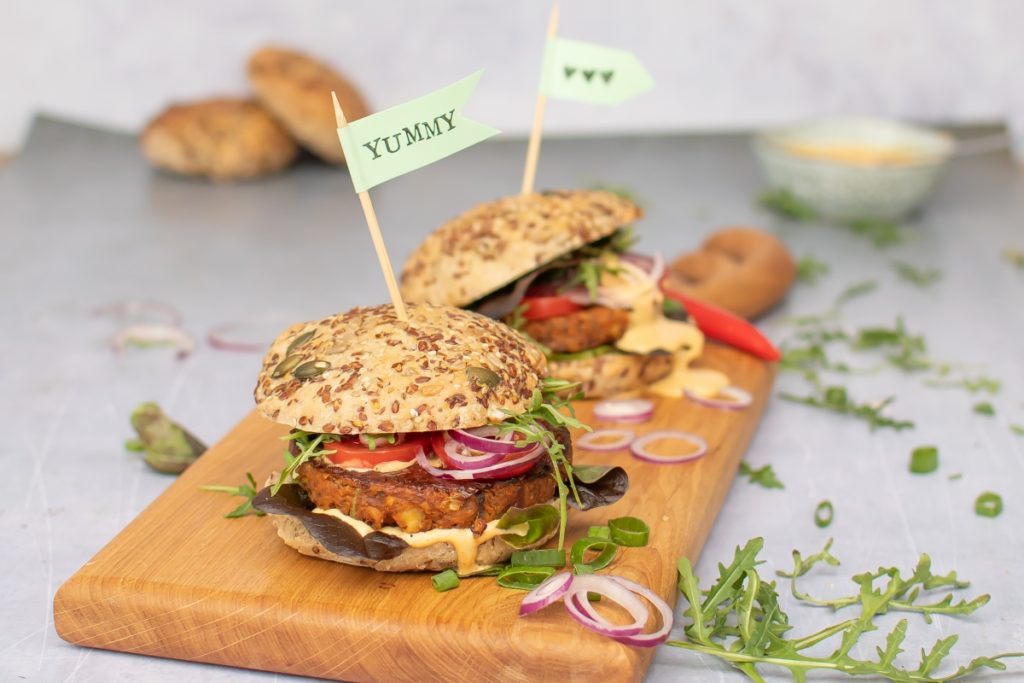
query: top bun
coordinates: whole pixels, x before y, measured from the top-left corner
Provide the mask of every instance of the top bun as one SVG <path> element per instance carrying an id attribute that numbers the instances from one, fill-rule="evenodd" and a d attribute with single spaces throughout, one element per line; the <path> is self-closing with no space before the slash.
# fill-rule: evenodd
<path id="1" fill-rule="evenodd" d="M 390 304 L 356 309 L 320 320 L 290 326 L 273 343 L 265 357 L 254 394 L 259 412 L 268 418 L 306 431 L 347 434 L 372 433 L 397 433 L 469 428 L 506 419 L 504 411 L 523 412 L 546 373 L 546 361 L 542 353 L 522 336 L 502 324 L 473 312 L 446 307 L 408 304 L 408 322 L 401 322 Z"/>
<path id="2" fill-rule="evenodd" d="M 538 267 L 587 244 L 605 237 L 642 216 L 642 211 L 634 202 L 607 191 L 574 190 L 515 195 L 479 205 L 443 225 L 427 237 L 404 265 L 401 280 L 402 296 L 408 300 L 463 307 L 506 285 Z"/>

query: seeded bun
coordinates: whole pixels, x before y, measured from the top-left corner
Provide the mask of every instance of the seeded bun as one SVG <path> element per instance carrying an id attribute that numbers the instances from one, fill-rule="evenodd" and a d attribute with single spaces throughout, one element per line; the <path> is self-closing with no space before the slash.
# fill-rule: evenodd
<path id="1" fill-rule="evenodd" d="M 578 382 L 587 398 L 600 398 L 638 392 L 651 383 L 663 378 L 671 372 L 673 365 L 673 355 L 666 353 L 655 353 L 641 355 L 613 352 L 590 358 L 562 361 L 549 361 L 548 370 L 550 376 L 569 381 Z"/>
<path id="2" fill-rule="evenodd" d="M 281 539 L 288 545 L 304 555 L 356 566 L 370 567 L 378 571 L 398 572 L 411 571 L 442 571 L 449 568 L 457 569 L 456 553 L 452 545 L 446 542 L 439 542 L 422 548 L 408 547 L 395 557 L 388 559 L 375 560 L 337 555 L 323 547 L 296 518 L 284 515 L 269 515 Z M 477 547 L 477 565 L 491 565 L 507 562 L 514 550 L 542 547 L 557 531 L 557 527 L 535 543 L 521 548 L 513 548 L 499 538 L 492 538 Z"/>
<path id="3" fill-rule="evenodd" d="M 408 304 L 408 322 L 399 321 L 391 304 L 358 309 L 290 327 L 276 339 L 265 357 L 254 394 L 259 412 L 272 420 L 308 431 L 339 434 L 415 432 L 473 427 L 504 420 L 503 409 L 522 413 L 547 372 L 544 355 L 519 334 L 499 322 L 472 312 L 448 307 Z"/>
<path id="4" fill-rule="evenodd" d="M 572 190 L 516 195 L 479 205 L 438 228 L 415 250 L 404 266 L 401 278 L 402 295 L 406 300 L 453 306 L 465 306 L 506 285 L 538 267 L 580 247 L 604 237 L 642 217 L 642 210 L 633 202 L 607 191 Z"/>
<path id="5" fill-rule="evenodd" d="M 302 145 L 325 161 L 339 165 L 344 163 L 344 155 L 338 139 L 336 118 L 330 96 L 331 91 L 335 91 L 348 121 L 351 122 L 368 115 L 369 109 L 361 94 L 348 79 L 327 65 L 305 54 L 279 47 L 265 47 L 251 55 L 248 65 L 249 82 L 262 103 Z"/>
<path id="6" fill-rule="evenodd" d="M 140 138 L 142 150 L 147 159 L 156 167 L 182 175 L 203 176 L 220 181 L 244 179 L 276 173 L 290 164 L 298 153 L 298 146 L 275 119 L 257 103 L 242 99 L 222 98 L 172 105 L 148 123 Z"/>

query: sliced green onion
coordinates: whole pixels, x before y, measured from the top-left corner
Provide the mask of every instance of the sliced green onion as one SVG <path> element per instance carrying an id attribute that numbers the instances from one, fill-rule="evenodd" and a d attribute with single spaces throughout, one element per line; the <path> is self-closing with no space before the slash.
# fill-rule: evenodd
<path id="1" fill-rule="evenodd" d="M 610 539 L 610 529 L 606 526 L 590 526 L 586 535 L 586 537 Z"/>
<path id="2" fill-rule="evenodd" d="M 506 588 L 524 590 L 531 590 L 556 572 L 555 567 L 535 566 L 508 566 L 497 576 L 497 583 L 501 586 Z"/>
<path id="3" fill-rule="evenodd" d="M 989 402 L 978 402 L 973 407 L 973 412 L 977 414 L 989 416 L 995 416 L 995 407 Z"/>
<path id="4" fill-rule="evenodd" d="M 516 551 L 511 554 L 511 565 L 516 566 L 539 566 L 561 568 L 565 566 L 565 551 L 553 548 L 551 549 L 535 549 L 523 551 Z"/>
<path id="5" fill-rule="evenodd" d="M 921 446 L 913 450 L 911 455 L 910 472 L 917 474 L 926 474 L 935 471 L 938 467 L 938 449 L 934 446 Z"/>
<path id="6" fill-rule="evenodd" d="M 525 509 L 517 508 L 512 508 L 501 517 L 496 526 L 500 529 L 509 529 L 524 523 L 528 526 L 524 535 L 504 534 L 499 537 L 511 547 L 521 547 L 531 545 L 538 542 L 541 538 L 550 533 L 559 526 L 560 520 L 559 510 L 547 504 L 539 504 Z"/>
<path id="7" fill-rule="evenodd" d="M 146 448 L 145 443 L 140 439 L 136 438 L 132 438 L 125 441 L 124 447 L 127 451 L 134 452 L 144 452 Z"/>
<path id="8" fill-rule="evenodd" d="M 458 587 L 460 583 L 460 579 L 457 573 L 451 569 L 447 569 L 431 577 L 431 581 L 436 592 L 444 592 Z"/>
<path id="9" fill-rule="evenodd" d="M 633 517 L 621 517 L 608 521 L 608 527 L 610 534 L 610 539 L 620 546 L 629 547 L 642 547 L 647 545 L 649 537 L 649 527 L 643 520 Z"/>
<path id="10" fill-rule="evenodd" d="M 816 526 L 820 528 L 828 527 L 832 522 L 834 515 L 834 510 L 832 502 L 828 500 L 822 500 L 817 506 L 815 510 L 814 519 Z"/>
<path id="11" fill-rule="evenodd" d="M 975 502 L 975 511 L 977 515 L 985 517 L 996 517 L 1000 515 L 1003 509 L 1003 502 L 1001 496 L 993 492 L 984 492 L 978 496 Z"/>
<path id="12" fill-rule="evenodd" d="M 570 559 L 577 573 L 590 573 L 608 566 L 615 557 L 618 549 L 617 544 L 607 539 L 584 537 L 575 542 L 570 551 Z M 591 552 L 597 553 L 596 557 L 588 561 L 586 555 Z"/>

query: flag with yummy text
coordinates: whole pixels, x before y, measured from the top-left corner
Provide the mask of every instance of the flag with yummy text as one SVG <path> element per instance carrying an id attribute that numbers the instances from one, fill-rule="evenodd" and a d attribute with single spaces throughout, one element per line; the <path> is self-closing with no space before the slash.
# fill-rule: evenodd
<path id="1" fill-rule="evenodd" d="M 497 134 L 498 130 L 464 117 L 462 110 L 480 78 L 481 70 L 455 83 L 413 100 L 352 122 L 337 130 L 356 192 L 362 192 L 393 178 L 428 165 Z"/>

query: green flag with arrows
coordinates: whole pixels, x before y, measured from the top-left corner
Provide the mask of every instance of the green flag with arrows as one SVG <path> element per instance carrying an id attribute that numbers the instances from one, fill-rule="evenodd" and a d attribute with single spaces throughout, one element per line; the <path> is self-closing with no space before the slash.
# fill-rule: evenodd
<path id="1" fill-rule="evenodd" d="M 363 192 L 386 181 L 439 160 L 497 134 L 498 130 L 464 117 L 461 112 L 483 72 L 479 71 L 453 84 L 413 100 L 352 122 L 337 130 L 356 192 Z"/>
<path id="2" fill-rule="evenodd" d="M 653 77 L 630 51 L 574 40 L 554 37 L 548 39 L 544 57 L 543 75 L 541 88 L 544 95 L 552 98 L 610 105 L 619 103 L 650 89 L 654 84 Z"/>

